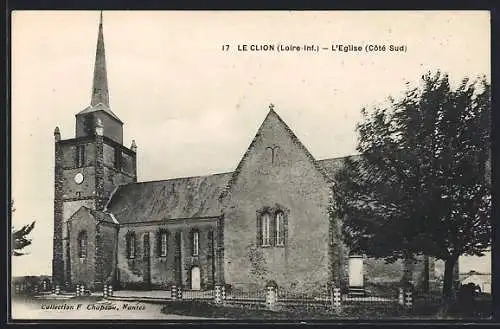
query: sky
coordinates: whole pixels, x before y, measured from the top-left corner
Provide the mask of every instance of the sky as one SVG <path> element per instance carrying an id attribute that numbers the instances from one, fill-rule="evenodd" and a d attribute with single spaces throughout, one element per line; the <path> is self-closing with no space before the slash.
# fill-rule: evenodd
<path id="1" fill-rule="evenodd" d="M 490 76 L 490 20 L 488 11 L 463 12 L 455 11 L 430 12 L 266 11 L 198 11 L 103 11 L 104 33 L 111 109 L 124 123 L 124 145 L 129 146 L 133 138 L 138 146 L 138 180 L 143 181 L 226 172 L 234 170 L 268 111 L 270 102 L 316 159 L 344 156 L 356 153 L 356 124 L 361 119 L 360 110 L 385 103 L 389 96 L 399 96 L 407 83 L 416 84 L 423 73 L 439 69 L 450 74 L 452 81 L 460 81 L 463 77 Z M 15 11 L 12 17 L 12 69 L 11 73 L 12 109 L 12 195 L 16 210 L 13 215 L 13 227 L 19 227 L 36 219 L 32 246 L 27 248 L 28 255 L 13 258 L 12 275 L 51 274 L 54 181 L 54 127 L 59 126 L 63 140 L 75 137 L 75 114 L 90 104 L 93 69 L 99 17 L 99 11 Z M 244 52 L 236 50 L 244 44 L 314 45 L 330 48 L 332 44 L 406 46 L 406 52 L 336 52 L 323 50 L 316 52 Z M 490 259 L 468 258 L 463 269 L 490 270 Z M 229 51 L 223 51 L 223 45 L 229 45 Z"/>

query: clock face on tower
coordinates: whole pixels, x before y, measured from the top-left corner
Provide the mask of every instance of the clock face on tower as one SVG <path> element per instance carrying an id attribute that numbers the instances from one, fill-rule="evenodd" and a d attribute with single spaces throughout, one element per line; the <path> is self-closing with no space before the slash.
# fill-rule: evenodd
<path id="1" fill-rule="evenodd" d="M 83 174 L 81 173 L 77 173 L 74 178 L 75 183 L 77 184 L 81 184 L 83 182 L 84 178 Z"/>

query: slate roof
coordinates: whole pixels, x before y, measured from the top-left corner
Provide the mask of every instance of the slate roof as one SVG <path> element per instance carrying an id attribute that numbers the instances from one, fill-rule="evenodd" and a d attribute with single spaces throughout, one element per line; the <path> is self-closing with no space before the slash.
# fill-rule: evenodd
<path id="1" fill-rule="evenodd" d="M 234 172 L 201 176 L 179 178 L 147 182 L 133 183 L 118 187 L 112 195 L 107 205 L 106 212 L 92 211 L 92 215 L 97 219 L 113 223 L 113 219 L 110 214 L 111 212 L 120 224 L 129 223 L 155 221 L 170 219 L 198 218 L 215 217 L 221 214 L 219 198 L 227 186 Z M 333 174 L 340 166 L 345 157 L 317 160 L 317 165 L 322 167 L 326 174 L 333 179 Z"/>
<path id="2" fill-rule="evenodd" d="M 103 111 L 110 115 L 110 116 L 121 123 L 123 123 L 117 116 L 117 115 L 113 113 L 109 107 L 101 103 L 98 104 L 94 106 L 91 105 L 86 108 L 78 113 L 77 114 L 77 115 L 81 115 L 94 112 Z"/>
<path id="3" fill-rule="evenodd" d="M 107 212 L 98 211 L 90 209 L 90 212 L 91 214 L 96 220 L 110 223 L 117 224 L 119 224 L 113 220 L 113 215 Z"/>
<path id="4" fill-rule="evenodd" d="M 157 181 L 134 183 L 120 186 L 114 193 L 107 205 L 107 211 L 112 213 L 120 224 L 128 223 L 156 221 L 168 219 L 198 218 L 215 217 L 221 214 L 219 206 L 219 196 L 228 182 L 232 173 L 221 173 L 212 175 L 180 178 Z"/>
<path id="5" fill-rule="evenodd" d="M 215 217 L 221 215 L 220 202 L 233 183 L 262 129 L 262 124 L 252 142 L 235 170 L 231 172 L 205 176 L 187 177 L 147 182 L 133 183 L 119 186 L 112 194 L 106 206 L 105 211 L 114 215 L 114 219 L 121 224 L 157 221 L 168 219 L 179 219 Z M 284 128 L 291 138 L 302 150 L 318 171 L 329 181 L 333 180 L 335 171 L 339 169 L 345 157 L 317 160 L 316 161 L 312 155 L 275 111 L 270 110 L 264 122 L 273 116 Z M 110 216 L 106 216 L 109 221 Z"/>
<path id="6" fill-rule="evenodd" d="M 82 211 L 86 212 L 97 221 L 108 222 L 108 223 L 119 224 L 113 219 L 113 215 L 108 212 L 98 211 L 90 208 L 86 206 L 81 206 L 70 218 L 77 216 L 76 214 Z"/>
<path id="7" fill-rule="evenodd" d="M 329 178 L 333 180 L 334 178 L 335 173 L 342 167 L 343 163 L 344 160 L 348 158 L 354 159 L 358 159 L 361 155 L 351 155 L 353 156 L 340 157 L 324 159 L 320 160 L 316 160 L 316 163 L 320 165 L 324 170 L 329 177 Z"/>

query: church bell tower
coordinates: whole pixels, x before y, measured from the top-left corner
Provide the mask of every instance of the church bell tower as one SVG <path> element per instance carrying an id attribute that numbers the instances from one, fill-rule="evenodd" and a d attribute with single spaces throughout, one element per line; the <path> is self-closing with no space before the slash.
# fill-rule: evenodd
<path id="1" fill-rule="evenodd" d="M 102 11 L 98 29 L 98 34 L 90 105 L 83 110 L 76 114 L 76 132 L 74 138 L 62 139 L 59 127 L 54 129 L 55 147 L 55 179 L 53 251 L 52 270 L 53 281 L 57 284 L 67 287 L 71 287 L 71 260 L 69 256 L 69 242 L 68 221 L 75 212 L 83 206 L 99 211 L 103 210 L 112 193 L 119 185 L 137 182 L 136 167 L 136 146 L 133 140 L 130 148 L 123 146 L 123 123 L 110 108 L 105 54 Z"/>

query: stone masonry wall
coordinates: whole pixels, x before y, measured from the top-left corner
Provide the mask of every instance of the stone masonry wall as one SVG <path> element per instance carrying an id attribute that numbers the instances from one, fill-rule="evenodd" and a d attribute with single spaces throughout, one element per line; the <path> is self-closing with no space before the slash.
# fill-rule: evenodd
<path id="1" fill-rule="evenodd" d="M 62 198 L 63 180 L 63 173 L 62 160 L 64 156 L 62 148 L 57 139 L 56 139 L 55 146 L 54 189 L 54 218 L 53 241 L 52 270 L 53 281 L 58 284 L 64 283 L 65 279 L 64 252 L 63 254 L 63 202 Z M 56 138 L 60 137 L 59 133 Z"/>
<path id="2" fill-rule="evenodd" d="M 87 211 L 82 209 L 73 217 L 70 226 L 70 238 L 69 242 L 70 248 L 71 274 L 71 281 L 73 286 L 77 284 L 83 284 L 87 287 L 94 289 L 96 266 L 96 236 L 95 221 L 93 217 L 91 217 Z M 87 258 L 80 258 L 78 252 L 78 235 L 83 231 L 87 231 Z"/>
<path id="3" fill-rule="evenodd" d="M 243 290 L 262 289 L 267 280 L 275 280 L 281 289 L 297 292 L 311 292 L 317 290 L 323 290 L 331 279 L 329 219 L 327 208 L 329 200 L 329 189 L 326 179 L 315 167 L 313 161 L 303 148 L 290 135 L 286 128 L 275 115 L 269 114 L 244 157 L 243 163 L 237 168 L 238 175 L 235 179 L 223 203 L 224 221 L 224 278 L 226 283 Z M 264 247 L 259 245 L 257 217 L 259 211 L 268 207 L 283 209 L 287 217 L 287 227 L 285 231 L 285 246 Z"/>
<path id="4" fill-rule="evenodd" d="M 216 219 L 210 220 L 203 220 L 180 221 L 173 223 L 165 223 L 125 225 L 120 228 L 118 240 L 118 264 L 120 287 L 129 288 L 148 289 L 144 275 L 147 271 L 146 267 L 149 263 L 150 268 L 151 288 L 156 289 L 165 289 L 171 284 L 181 285 L 186 289 L 190 289 L 191 285 L 190 271 L 193 266 L 199 266 L 201 278 L 201 288 L 204 289 L 213 286 L 214 259 L 212 253 L 211 240 L 208 233 L 215 231 Z M 136 240 L 135 258 L 127 259 L 127 235 L 134 231 Z M 160 229 L 168 231 L 167 248 L 167 254 L 164 258 L 159 252 L 159 237 Z M 199 233 L 199 256 L 192 256 L 191 230 L 197 229 Z M 145 233 L 149 233 L 150 244 L 149 261 L 144 258 L 144 237 Z M 182 236 L 182 244 L 178 241 L 179 235 Z"/>
<path id="5" fill-rule="evenodd" d="M 116 263 L 117 242 L 118 236 L 118 229 L 115 225 L 108 223 L 102 223 L 98 226 L 100 227 L 101 241 L 100 248 L 102 251 L 101 255 L 102 259 L 102 275 L 103 283 L 110 284 L 114 282 Z"/>

